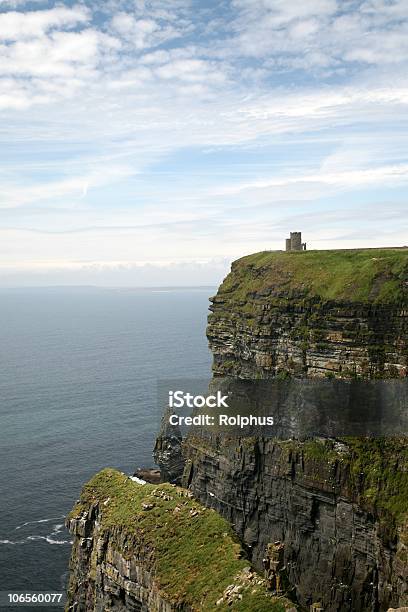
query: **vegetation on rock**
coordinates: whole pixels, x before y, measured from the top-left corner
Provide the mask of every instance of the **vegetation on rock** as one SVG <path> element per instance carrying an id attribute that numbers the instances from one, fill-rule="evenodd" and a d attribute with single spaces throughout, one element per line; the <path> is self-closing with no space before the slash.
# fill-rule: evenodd
<path id="1" fill-rule="evenodd" d="M 194 610 L 238 610 L 244 612 L 283 612 L 294 605 L 283 597 L 273 597 L 266 587 L 265 580 L 251 571 L 240 544 L 230 525 L 213 510 L 207 509 L 191 497 L 188 491 L 169 484 L 153 485 L 136 483 L 124 474 L 112 469 L 104 469 L 90 480 L 83 489 L 80 500 L 67 519 L 77 519 L 93 505 L 98 504 L 100 515 L 100 530 L 109 532 L 109 538 L 115 538 L 115 534 L 126 534 L 127 548 L 121 551 L 126 559 L 142 550 L 151 550 L 150 570 L 164 598 L 174 606 L 185 605 Z M 225 592 L 233 584 L 236 598 L 232 604 Z"/>
<path id="2" fill-rule="evenodd" d="M 391 249 L 369 249 L 293 252 L 267 251 L 254 254 L 241 258 L 233 263 L 231 274 L 227 276 L 219 290 L 220 294 L 229 293 L 229 299 L 245 300 L 250 295 L 272 287 L 276 295 L 281 291 L 302 294 L 309 297 L 316 296 L 327 300 L 380 303 L 394 303 L 407 300 L 408 268 L 408 248 Z"/>
<path id="3" fill-rule="evenodd" d="M 212 302 L 207 331 L 207 336 L 214 356 L 213 371 L 215 376 L 230 376 L 249 379 L 292 376 L 299 378 L 308 377 L 337 377 L 345 379 L 403 378 L 408 375 L 407 322 L 408 290 L 408 248 L 292 252 L 268 251 L 246 256 L 234 262 L 229 275 L 225 278 Z"/>
<path id="4" fill-rule="evenodd" d="M 332 478 L 335 483 L 338 463 L 342 464 L 343 472 L 348 471 L 349 477 L 345 484 L 349 489 L 349 494 L 361 507 L 370 512 L 392 533 L 408 519 L 408 437 L 403 436 L 396 438 L 346 437 L 341 442 L 320 438 L 303 442 L 292 440 L 278 442 L 281 446 L 291 452 L 301 453 L 305 461 L 314 462 L 316 466 L 316 473 L 320 478 L 323 471 L 323 466 L 328 465 L 332 467 Z"/>

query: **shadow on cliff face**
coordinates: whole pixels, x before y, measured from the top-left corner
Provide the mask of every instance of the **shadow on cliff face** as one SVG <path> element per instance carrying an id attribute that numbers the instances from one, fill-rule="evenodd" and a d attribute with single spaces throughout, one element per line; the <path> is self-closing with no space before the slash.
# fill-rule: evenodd
<path id="1" fill-rule="evenodd" d="M 408 380 L 316 380 L 308 379 L 247 381 L 228 378 L 220 379 L 215 378 L 210 385 L 211 392 L 218 389 L 229 397 L 229 415 L 241 415 L 240 424 L 224 427 L 220 432 L 229 435 L 274 437 L 282 439 L 320 437 L 334 438 L 348 436 L 365 436 L 376 437 L 408 435 Z M 268 417 L 273 416 L 273 425 L 256 424 L 252 425 L 241 417 Z"/>
<path id="2" fill-rule="evenodd" d="M 206 396 L 218 396 L 226 399 L 221 407 L 187 408 L 186 407 L 167 409 L 162 419 L 160 440 L 169 439 L 172 447 L 181 446 L 181 437 L 189 432 L 198 435 L 214 434 L 222 436 L 237 437 L 255 436 L 301 440 L 313 437 L 335 438 L 344 436 L 377 437 L 408 435 L 408 380 L 325 380 L 301 379 L 239 380 L 232 378 L 213 378 L 209 385 Z M 199 388 L 199 381 L 184 381 L 173 381 L 173 388 Z M 155 449 L 164 452 L 166 447 L 159 448 Z M 205 381 L 201 381 L 201 388 L 205 387 Z M 186 428 L 186 421 L 192 426 Z"/>

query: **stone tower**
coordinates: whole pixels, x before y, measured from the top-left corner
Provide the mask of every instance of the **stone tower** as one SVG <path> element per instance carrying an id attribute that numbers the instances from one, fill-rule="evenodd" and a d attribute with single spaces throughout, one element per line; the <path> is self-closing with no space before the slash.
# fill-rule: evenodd
<path id="1" fill-rule="evenodd" d="M 301 236 L 301 232 L 291 232 L 290 234 L 291 248 L 292 251 L 298 251 L 302 250 L 302 244 L 301 240 L 302 240 Z"/>
<path id="2" fill-rule="evenodd" d="M 306 243 L 302 243 L 301 232 L 291 232 L 290 234 L 290 238 L 286 239 L 286 251 L 301 251 L 306 250 Z"/>

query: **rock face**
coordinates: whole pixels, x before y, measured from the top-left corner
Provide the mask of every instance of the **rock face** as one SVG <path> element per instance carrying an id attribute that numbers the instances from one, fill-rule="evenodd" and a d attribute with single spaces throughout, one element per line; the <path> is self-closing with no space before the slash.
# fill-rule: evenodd
<path id="1" fill-rule="evenodd" d="M 194 432 L 185 442 L 186 464 L 182 483 L 205 505 L 214 508 L 230 521 L 251 552 L 253 564 L 260 569 L 269 544 L 278 541 L 283 544 L 283 557 L 290 588 L 302 607 L 308 608 L 315 602 L 321 602 L 324 612 L 383 612 L 389 608 L 408 605 L 408 527 L 408 444 L 406 439 L 370 440 L 359 439 L 311 441 L 267 439 L 260 437 L 235 439 Z M 238 260 L 212 300 L 207 334 L 213 355 L 214 383 L 218 377 L 253 380 L 279 378 L 399 379 L 407 382 L 408 334 L 408 249 L 293 253 L 261 253 Z"/>
<path id="2" fill-rule="evenodd" d="M 67 519 L 67 525 L 74 537 L 70 566 L 70 578 L 66 611 L 71 612 L 128 612 L 158 612 L 211 610 L 226 611 L 237 603 L 242 611 L 274 612 L 297 611 L 292 603 L 283 597 L 276 598 L 268 591 L 266 581 L 251 569 L 228 523 L 214 511 L 204 508 L 185 490 L 166 484 L 157 486 L 135 482 L 122 473 L 108 469 L 98 474 L 84 487 L 80 500 Z"/>
<path id="3" fill-rule="evenodd" d="M 156 439 L 153 455 L 155 462 L 159 467 L 162 481 L 171 483 L 180 484 L 185 462 L 182 451 L 182 435 L 179 427 L 169 423 L 169 418 L 173 412 L 168 408 L 163 416 L 159 433 Z"/>
<path id="4" fill-rule="evenodd" d="M 391 443 L 385 455 L 381 447 L 370 448 L 379 442 L 367 441 L 365 446 L 348 446 L 343 443 L 327 441 L 299 442 L 258 439 L 216 440 L 191 437 L 187 442 L 187 460 L 184 483 L 202 503 L 215 509 L 230 521 L 251 552 L 254 565 L 260 570 L 267 545 L 279 540 L 284 546 L 284 562 L 289 582 L 299 603 L 305 607 L 316 601 L 321 601 L 325 611 L 384 611 L 390 606 L 408 604 L 408 529 L 401 516 L 397 517 L 387 509 L 390 501 L 406 510 L 408 498 L 408 481 L 405 470 L 408 466 L 408 446 L 405 441 Z M 395 472 L 395 481 L 391 482 L 390 470 Z"/>
<path id="5" fill-rule="evenodd" d="M 231 271 L 220 287 L 212 302 L 207 334 L 214 358 L 213 371 L 215 376 L 233 376 L 243 378 L 267 378 L 271 376 L 322 377 L 326 376 L 376 378 L 407 377 L 408 333 L 408 249 L 370 250 L 356 251 L 311 251 L 303 253 L 289 253 L 267 252 L 245 257 L 233 263 Z"/>
<path id="6" fill-rule="evenodd" d="M 149 561 L 150 551 L 139 546 L 136 554 L 129 558 L 127 552 L 128 546 L 127 539 L 128 535 L 125 531 L 113 533 L 100 529 L 101 515 L 101 506 L 97 503 L 84 510 L 78 517 L 67 520 L 67 526 L 74 537 L 70 566 L 70 582 L 68 600 L 66 610 L 72 612 L 92 611 L 103 612 L 107 610 L 136 611 L 159 610 L 165 612 L 170 612 L 173 608 L 161 595 L 151 570 Z"/>

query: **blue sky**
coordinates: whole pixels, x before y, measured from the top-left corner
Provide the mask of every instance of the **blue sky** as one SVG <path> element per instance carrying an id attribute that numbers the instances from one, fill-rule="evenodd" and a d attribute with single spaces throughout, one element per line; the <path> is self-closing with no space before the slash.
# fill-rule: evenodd
<path id="1" fill-rule="evenodd" d="M 407 220 L 408 0 L 231 0 L 206 2 L 195 0 L 119 0 L 71 2 L 0 0 L 0 286 L 64 284 L 131 285 L 216 284 L 225 275 L 232 259 L 257 250 L 282 248 L 289 230 L 302 230 L 310 248 L 344 248 L 408 244 Z"/>

